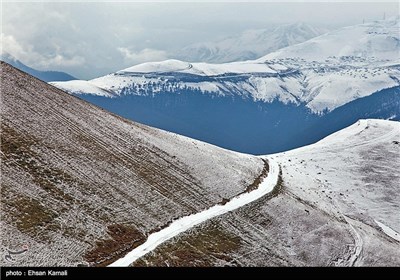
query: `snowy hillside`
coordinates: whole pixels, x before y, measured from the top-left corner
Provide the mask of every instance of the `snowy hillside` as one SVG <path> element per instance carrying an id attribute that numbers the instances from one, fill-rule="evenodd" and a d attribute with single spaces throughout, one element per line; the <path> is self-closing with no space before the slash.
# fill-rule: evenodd
<path id="1" fill-rule="evenodd" d="M 293 24 L 284 25 L 273 28 L 253 30 L 247 30 L 236 36 L 232 36 L 218 41 L 213 42 L 199 43 L 188 46 L 176 53 L 176 58 L 183 60 L 194 62 L 199 62 L 220 63 L 255 59 L 282 48 L 300 43 L 327 32 L 327 30 L 315 27 L 305 23 L 297 23 Z"/>
<path id="2" fill-rule="evenodd" d="M 400 197 L 400 160 L 400 122 L 368 119 L 360 121 L 312 145 L 283 153 L 266 156 L 269 160 L 278 162 L 282 170 L 280 187 L 275 189 L 274 197 L 265 197 L 252 204 L 210 220 L 174 238 L 133 264 L 137 266 L 197 266 L 209 265 L 232 266 L 400 266 L 400 223 L 398 212 Z M 201 257 L 211 255 L 212 259 Z"/>
<path id="3" fill-rule="evenodd" d="M 298 105 L 304 104 L 315 113 L 330 111 L 358 98 L 365 97 L 383 89 L 398 86 L 400 78 L 399 53 L 400 46 L 399 31 L 399 20 L 379 21 L 343 28 L 312 39 L 303 43 L 285 48 L 256 60 L 220 64 L 192 63 L 176 60 L 140 64 L 109 75 L 91 80 L 84 85 L 82 81 L 56 82 L 52 84 L 72 93 L 81 94 L 85 90 L 77 90 L 81 87 L 92 89 L 86 93 L 97 95 L 153 95 L 159 93 L 178 93 L 184 90 L 191 90 L 219 96 L 238 96 L 268 103 L 276 99 L 285 104 L 292 103 Z"/>
<path id="4" fill-rule="evenodd" d="M 400 122 L 380 120 L 360 120 L 349 127 L 333 134 L 312 145 L 272 156 L 283 166 L 283 175 L 288 185 L 305 187 L 296 189 L 296 193 L 302 196 L 307 196 L 308 200 L 318 201 L 323 196 L 333 199 L 334 205 L 328 205 L 322 198 L 320 207 L 327 207 L 325 211 L 332 212 L 339 210 L 341 214 L 350 216 L 354 219 L 369 223 L 380 222 L 400 233 L 400 222 L 396 209 L 400 200 L 400 157 Z M 394 239 L 400 242 L 400 234 Z"/>

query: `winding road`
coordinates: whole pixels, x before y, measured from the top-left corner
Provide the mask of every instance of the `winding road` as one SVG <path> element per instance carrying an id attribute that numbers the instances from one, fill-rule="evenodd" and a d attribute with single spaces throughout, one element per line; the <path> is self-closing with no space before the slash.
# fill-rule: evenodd
<path id="1" fill-rule="evenodd" d="M 128 254 L 108 266 L 111 267 L 124 267 L 128 266 L 141 257 L 152 251 L 160 245 L 170 239 L 199 224 L 215 217 L 234 210 L 252 202 L 270 193 L 277 184 L 279 175 L 279 164 L 269 157 L 269 171 L 267 177 L 265 177 L 258 187 L 258 188 L 252 191 L 241 194 L 233 198 L 224 205 L 217 204 L 208 209 L 198 213 L 183 217 L 173 222 L 165 228 L 148 236 L 148 238 L 145 243 L 135 248 L 130 252 Z"/>

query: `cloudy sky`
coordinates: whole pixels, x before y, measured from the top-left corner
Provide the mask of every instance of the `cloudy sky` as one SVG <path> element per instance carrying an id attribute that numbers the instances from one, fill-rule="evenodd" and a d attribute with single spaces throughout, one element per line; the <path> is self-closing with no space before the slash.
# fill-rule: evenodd
<path id="1" fill-rule="evenodd" d="M 56 2 L 29 2 L 3 1 L 2 8 L 1 43 L 3 52 L 7 52 L 31 67 L 44 70 L 48 69 L 65 71 L 82 79 L 94 78 L 135 64 L 172 58 L 179 49 L 192 43 L 217 40 L 250 29 L 256 29 L 298 22 L 302 22 L 329 27 L 338 27 L 361 23 L 363 19 L 367 21 L 381 19 L 385 11 L 387 17 L 398 15 L 400 5 L 396 2 L 348 2 L 301 2 L 297 1 L 284 3 L 272 2 L 252 2 L 240 3 L 232 0 L 228 2 L 169 2 L 165 1 L 151 2 Z"/>

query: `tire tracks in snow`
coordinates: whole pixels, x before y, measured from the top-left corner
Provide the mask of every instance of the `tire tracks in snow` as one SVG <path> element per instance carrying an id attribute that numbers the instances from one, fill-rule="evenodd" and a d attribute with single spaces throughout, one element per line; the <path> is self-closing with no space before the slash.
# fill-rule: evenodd
<path id="1" fill-rule="evenodd" d="M 152 251 L 165 242 L 193 227 L 198 225 L 208 220 L 239 208 L 252 202 L 266 195 L 271 193 L 278 182 L 280 168 L 278 163 L 271 158 L 268 159 L 269 171 L 267 177 L 263 178 L 257 189 L 243 193 L 233 198 L 224 205 L 218 204 L 208 209 L 198 213 L 183 217 L 171 223 L 167 227 L 149 235 L 145 243 L 135 248 L 126 255 L 109 265 L 111 267 L 124 267 L 128 266 L 141 257 Z"/>

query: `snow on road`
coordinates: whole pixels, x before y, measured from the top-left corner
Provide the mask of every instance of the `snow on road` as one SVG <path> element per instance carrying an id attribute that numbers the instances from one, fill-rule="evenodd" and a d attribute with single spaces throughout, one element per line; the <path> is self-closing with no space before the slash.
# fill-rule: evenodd
<path id="1" fill-rule="evenodd" d="M 392 238 L 400 242 L 400 234 L 391 228 L 382 223 L 375 220 L 375 221 L 383 231 L 386 234 Z"/>
<path id="2" fill-rule="evenodd" d="M 244 193 L 232 199 L 224 205 L 216 205 L 204 211 L 191 215 L 183 217 L 171 223 L 170 225 L 163 229 L 150 235 L 146 241 L 146 242 L 134 249 L 126 255 L 108 266 L 113 267 L 119 267 L 128 266 L 141 257 L 147 254 L 166 241 L 191 228 L 210 219 L 241 207 L 258 199 L 271 192 L 277 183 L 279 174 L 279 165 L 271 159 L 269 159 L 269 171 L 268 175 L 261 183 L 258 188 L 248 193 Z"/>

